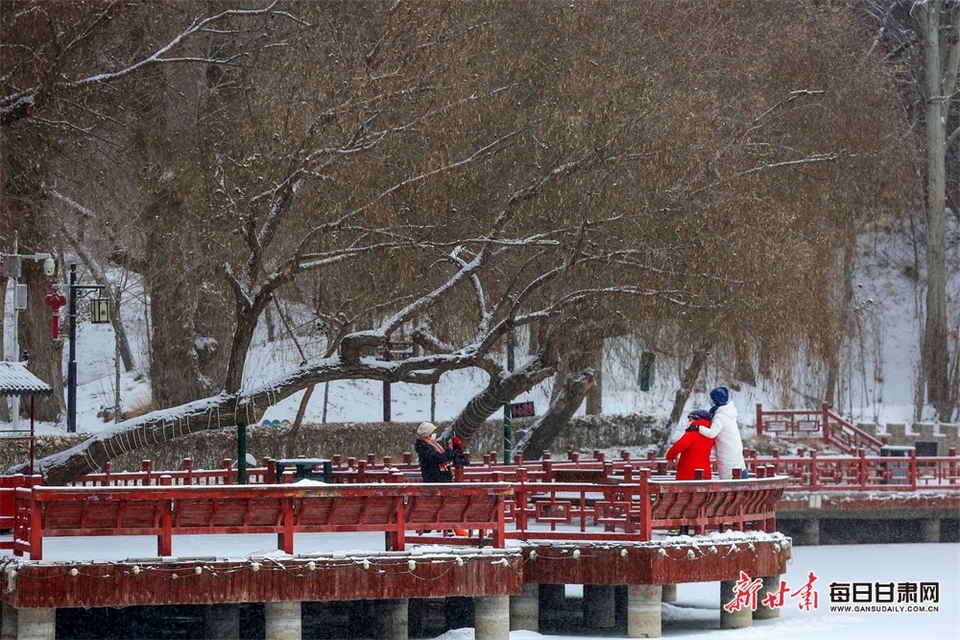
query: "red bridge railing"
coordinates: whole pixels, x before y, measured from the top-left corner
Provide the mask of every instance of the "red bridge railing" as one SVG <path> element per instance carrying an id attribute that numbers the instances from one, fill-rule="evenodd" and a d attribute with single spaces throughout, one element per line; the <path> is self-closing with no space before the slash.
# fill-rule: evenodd
<path id="1" fill-rule="evenodd" d="M 128 487 L 47 487 L 38 485 L 16 489 L 12 547 L 15 555 L 29 554 L 32 561 L 43 559 L 43 538 L 67 536 L 156 535 L 159 556 L 173 556 L 173 535 L 200 534 L 277 533 L 279 550 L 293 554 L 295 532 L 384 532 L 387 550 L 403 551 L 408 540 L 415 540 L 417 530 L 467 528 L 487 531 L 494 545 L 504 548 L 505 506 L 513 494 L 509 483 L 477 483 L 449 485 L 398 482 L 345 486 L 317 485 L 237 485 L 227 486 L 173 485 L 168 476 L 162 476 L 160 485 Z"/>
<path id="2" fill-rule="evenodd" d="M 756 451 L 744 450 L 747 469 L 754 475 L 781 475 L 789 478 L 785 491 L 846 490 L 960 489 L 960 459 L 952 447 L 946 456 L 923 457 L 910 450 L 907 457 L 870 456 L 864 449 L 847 456 L 822 455 L 813 450 L 792 455 L 759 455 Z M 635 474 L 641 469 L 650 469 L 653 478 L 670 476 L 676 466 L 651 454 L 644 458 L 633 458 L 626 450 L 613 459 L 596 450 L 591 457 L 572 451 L 564 458 L 555 458 L 547 452 L 541 460 L 526 461 L 518 454 L 513 464 L 502 464 L 493 453 L 478 457 L 469 456 L 470 466 L 455 468 L 455 480 L 463 482 L 517 482 L 520 472 L 529 481 L 607 484 L 623 482 L 626 466 Z M 85 476 L 72 486 L 148 486 L 158 484 L 160 476 L 169 476 L 173 485 L 221 485 L 238 483 L 238 474 L 231 459 L 225 459 L 221 468 L 209 470 L 194 469 L 191 460 L 185 459 L 180 470 L 157 472 L 150 461 L 143 461 L 141 472 L 112 472 L 108 463 L 103 471 Z M 332 483 L 343 484 L 387 482 L 398 472 L 406 481 L 418 482 L 421 472 L 409 452 L 398 462 L 387 456 L 378 461 L 372 453 L 364 459 L 334 455 L 330 461 Z M 285 481 L 276 475 L 276 465 L 274 459 L 266 458 L 260 467 L 247 468 L 245 484 L 272 484 Z M 0 505 L 3 505 L 3 485 L 0 483 Z"/>
<path id="3" fill-rule="evenodd" d="M 866 449 L 878 454 L 883 442 L 852 424 L 830 410 L 829 404 L 823 403 L 820 410 L 764 410 L 761 404 L 756 404 L 756 435 L 769 434 L 788 439 L 818 439 L 849 454 L 861 449 Z"/>
<path id="4" fill-rule="evenodd" d="M 960 491 L 960 459 L 952 447 L 947 456 L 919 457 L 912 449 L 906 457 L 873 456 L 862 450 L 851 456 L 825 456 L 813 451 L 790 456 L 761 456 L 751 451 L 745 451 L 746 466 L 754 477 L 784 477 L 785 492 L 835 491 L 914 491 L 921 490 Z M 562 460 L 545 453 L 543 460 L 525 461 L 519 456 L 514 464 L 501 464 L 493 453 L 472 459 L 469 466 L 454 469 L 457 482 L 583 483 L 595 487 L 594 492 L 606 493 L 603 487 L 634 483 L 642 470 L 649 470 L 651 481 L 671 480 L 673 465 L 652 455 L 638 459 L 623 451 L 617 459 L 608 459 L 601 451 L 587 457 L 574 452 Z M 173 486 L 230 486 L 238 483 L 238 474 L 231 460 L 224 460 L 222 467 L 210 470 L 195 469 L 188 458 L 179 470 L 157 472 L 149 461 L 143 461 L 141 470 L 134 472 L 113 472 L 107 464 L 102 471 L 81 478 L 73 486 L 82 488 L 101 487 L 147 487 L 159 485 L 163 477 Z M 366 484 L 392 481 L 419 482 L 419 470 L 409 453 L 398 463 L 387 457 L 378 462 L 373 454 L 361 459 L 336 455 L 331 460 L 331 478 L 334 484 Z M 11 529 L 14 518 L 14 492 L 16 488 L 41 482 L 39 477 L 8 476 L 0 478 L 0 532 Z M 261 467 L 247 468 L 246 484 L 254 486 L 293 482 L 293 475 L 277 479 L 275 461 L 268 458 Z M 11 548 L 11 541 L 0 536 L 0 548 Z"/>
<path id="5" fill-rule="evenodd" d="M 31 560 L 42 560 L 45 537 L 100 535 L 156 535 L 158 556 L 173 556 L 173 535 L 206 534 L 277 533 L 279 549 L 293 554 L 295 532 L 384 532 L 387 550 L 403 550 L 408 543 L 475 544 L 504 548 L 507 540 L 565 540 L 650 541 L 654 530 L 690 527 L 697 533 L 721 529 L 775 531 L 775 506 L 787 482 L 777 477 L 730 481 L 676 481 L 652 478 L 650 470 L 640 469 L 635 478 L 629 465 L 620 483 L 552 482 L 530 481 L 521 467 L 516 482 L 477 482 L 434 484 L 404 482 L 402 473 L 395 473 L 391 482 L 356 484 L 173 485 L 171 477 L 161 474 L 159 485 L 58 487 L 25 486 L 14 489 L 13 550 L 16 555 L 29 554 Z M 475 530 L 476 537 L 449 537 L 445 530 Z"/>

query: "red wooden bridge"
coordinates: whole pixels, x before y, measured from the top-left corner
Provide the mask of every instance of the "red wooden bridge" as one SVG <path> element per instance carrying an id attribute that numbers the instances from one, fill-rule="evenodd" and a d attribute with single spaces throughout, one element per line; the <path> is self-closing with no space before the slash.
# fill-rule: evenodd
<path id="1" fill-rule="evenodd" d="M 4 625 L 16 629 L 19 637 L 55 638 L 57 609 L 192 603 L 209 605 L 208 636 L 234 635 L 237 604 L 255 602 L 264 607 L 268 637 L 299 637 L 302 603 L 369 600 L 385 637 L 406 637 L 410 603 L 449 597 L 472 597 L 472 623 L 478 638 L 506 638 L 511 628 L 539 630 L 539 620 L 550 615 L 548 593 L 567 584 L 583 584 L 592 622 L 608 620 L 617 596 L 626 602 L 628 635 L 635 637 L 660 635 L 659 603 L 678 582 L 719 581 L 723 602 L 732 600 L 741 572 L 762 580 L 764 592 L 776 591 L 789 559 L 791 540 L 780 533 L 785 514 L 823 514 L 851 501 L 834 496 L 861 495 L 859 508 L 870 510 L 870 501 L 922 512 L 940 509 L 955 516 L 960 500 L 957 456 L 881 458 L 861 451 L 851 456 L 760 456 L 747 452 L 751 480 L 675 482 L 666 463 L 653 458 L 633 459 L 625 453 L 613 461 L 602 454 L 500 464 L 492 454 L 458 469 L 455 484 L 423 485 L 409 455 L 401 461 L 334 457 L 329 461 L 307 461 L 313 473 L 329 482 L 292 482 L 295 472 L 272 460 L 245 472 L 242 485 L 231 460 L 214 470 L 196 470 L 188 460 L 179 471 L 155 471 L 147 461 L 139 472 L 114 472 L 108 467 L 67 487 L 43 487 L 38 478 L 8 477 L 0 487 L 0 528 L 10 531 L 0 542 L 13 555 L 0 555 L 7 586 L 2 592 Z M 104 563 L 44 561 L 44 541 L 58 536 L 155 535 L 157 558 Z M 246 559 L 182 558 L 175 552 L 182 535 L 276 533 L 279 556 Z M 300 533 L 382 532 L 383 550 L 358 557 L 306 552 L 293 544 Z M 721 627 L 747 626 L 753 617 L 776 616 L 776 610 L 761 607 L 756 611 L 721 611 Z M 428 563 L 411 548 L 436 547 Z M 723 530 L 723 543 L 696 535 Z M 473 531 L 466 538 L 445 533 L 457 527 Z M 676 535 L 686 526 L 692 536 Z"/>
<path id="2" fill-rule="evenodd" d="M 742 571 L 766 580 L 772 591 L 789 558 L 789 540 L 776 533 L 774 508 L 788 481 L 781 476 L 747 480 L 680 483 L 625 464 L 617 480 L 599 478 L 587 464 L 584 477 L 575 479 L 576 463 L 550 479 L 516 464 L 508 480 L 503 470 L 489 470 L 490 479 L 438 485 L 410 481 L 409 470 L 379 465 L 361 482 L 348 466 L 336 470 L 333 483 L 275 483 L 274 464 L 248 471 L 249 484 L 238 484 L 231 464 L 210 472 L 194 470 L 189 463 L 181 471 L 157 473 L 146 463 L 142 472 L 94 474 L 72 487 L 45 487 L 35 478 L 23 478 L 20 486 L 6 490 L 13 498 L 11 554 L 5 562 L 4 617 L 15 617 L 18 634 L 55 638 L 57 608 L 209 603 L 212 621 L 234 620 L 236 614 L 218 609 L 226 603 L 261 602 L 265 609 L 268 635 L 302 624 L 299 605 L 305 601 L 375 601 L 378 620 L 387 621 L 384 637 L 406 637 L 409 600 L 456 596 L 473 598 L 472 622 L 478 638 L 507 638 L 510 628 L 538 628 L 540 592 L 580 583 L 596 605 L 611 611 L 618 587 L 624 589 L 632 635 L 659 635 L 662 588 L 684 581 L 718 581 L 729 600 Z M 105 563 L 44 561 L 44 541 L 58 536 L 155 535 L 158 558 Z M 281 555 L 259 560 L 185 559 L 175 555 L 180 535 L 275 533 Z M 384 550 L 349 559 L 333 554 L 294 554 L 297 534 L 325 531 L 383 532 Z M 725 529 L 729 535 L 720 548 L 693 537 L 662 537 L 684 525 L 692 534 Z M 722 623 L 730 627 L 750 624 L 752 610 L 723 614 Z M 427 562 L 410 547 L 436 546 Z M 446 529 L 471 529 L 470 537 L 450 536 Z"/>

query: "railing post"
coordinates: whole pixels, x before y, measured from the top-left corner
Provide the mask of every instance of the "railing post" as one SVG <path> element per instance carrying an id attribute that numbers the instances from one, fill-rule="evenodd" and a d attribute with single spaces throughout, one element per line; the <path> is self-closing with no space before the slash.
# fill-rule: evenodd
<path id="1" fill-rule="evenodd" d="M 916 453 L 915 449 L 910 449 L 909 472 L 911 488 L 912 491 L 916 491 L 918 484 L 918 473 Z"/>
<path id="2" fill-rule="evenodd" d="M 225 484 L 233 484 L 234 479 L 233 474 L 233 460 L 229 458 L 225 458 L 222 460 L 222 464 L 225 471 Z"/>
<path id="3" fill-rule="evenodd" d="M 957 470 L 957 463 L 956 461 L 957 451 L 955 447 L 950 447 L 948 451 L 948 455 L 951 459 L 949 463 L 949 467 L 950 483 L 952 484 L 956 482 Z"/>
<path id="4" fill-rule="evenodd" d="M 42 559 L 43 530 L 42 527 L 43 521 L 41 507 L 41 503 L 37 498 L 37 485 L 34 485 L 31 490 L 30 501 L 30 513 L 29 520 L 30 524 L 29 539 L 29 552 L 31 561 Z"/>
<path id="5" fill-rule="evenodd" d="M 811 489 L 817 489 L 819 482 L 819 477 L 817 463 L 817 454 L 816 450 L 810 450 L 810 457 L 811 471 L 810 475 L 811 479 Z"/>
<path id="6" fill-rule="evenodd" d="M 141 460 L 141 468 L 144 475 L 143 482 L 143 486 L 148 486 L 152 485 L 152 460 Z"/>
<path id="7" fill-rule="evenodd" d="M 829 432 L 830 427 L 829 422 L 829 404 L 825 402 L 822 405 L 822 419 L 823 439 L 825 444 L 830 445 L 831 440 Z"/>
<path id="8" fill-rule="evenodd" d="M 651 471 L 648 469 L 640 469 L 639 489 L 640 515 L 640 536 L 642 541 L 648 541 L 652 539 L 652 503 L 650 493 L 651 486 L 650 479 Z"/>
<path id="9" fill-rule="evenodd" d="M 762 427 L 763 423 L 762 410 L 762 404 L 757 402 L 756 407 L 756 436 L 758 437 L 762 436 Z"/>
<path id="10" fill-rule="evenodd" d="M 164 499 L 161 499 L 161 532 L 158 538 L 158 555 L 162 557 L 167 556 L 172 556 L 172 521 L 173 499 Z M 172 486 L 172 476 L 164 474 L 160 478 L 160 486 Z"/>
<path id="11" fill-rule="evenodd" d="M 861 488 L 866 488 L 867 482 L 866 450 L 863 448 L 858 449 L 858 471 L 859 481 Z"/>
<path id="12" fill-rule="evenodd" d="M 292 555 L 294 548 L 293 540 L 294 536 L 294 506 L 292 497 L 287 497 L 283 499 L 282 514 L 282 532 L 278 534 L 278 548 L 283 550 L 286 553 Z"/>
<path id="13" fill-rule="evenodd" d="M 516 482 L 514 489 L 514 518 L 516 530 L 521 534 L 521 538 L 525 538 L 527 526 L 527 492 L 526 488 L 527 476 L 527 469 L 522 467 L 517 469 Z"/>

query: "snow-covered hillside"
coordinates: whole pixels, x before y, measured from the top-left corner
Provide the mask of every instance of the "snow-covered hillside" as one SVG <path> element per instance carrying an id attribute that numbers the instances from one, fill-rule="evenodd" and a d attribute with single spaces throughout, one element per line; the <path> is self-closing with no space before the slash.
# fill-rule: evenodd
<path id="1" fill-rule="evenodd" d="M 844 387 L 836 410 L 855 421 L 912 423 L 915 378 L 919 354 L 922 296 L 916 285 L 914 249 L 902 235 L 893 242 L 890 236 L 865 236 L 856 287 L 856 312 L 850 324 L 858 330 L 843 348 Z M 114 407 L 118 377 L 123 411 L 137 410 L 149 404 L 150 390 L 146 377 L 116 373 L 113 333 L 110 325 L 78 323 L 76 352 L 78 365 L 77 425 L 80 431 L 92 432 L 111 425 L 96 414 Z M 671 364 L 659 359 L 650 392 L 641 391 L 637 380 L 641 350 L 618 342 L 603 365 L 603 411 L 609 415 L 639 413 L 667 417 L 677 384 L 678 373 Z M 487 383 L 483 372 L 460 372 L 445 374 L 436 388 L 395 383 L 391 388 L 391 414 L 394 421 L 452 420 L 467 399 Z M 689 408 L 708 406 L 707 391 L 716 384 L 733 387 L 733 400 L 745 425 L 751 424 L 756 402 L 770 408 L 817 408 L 803 399 L 822 397 L 820 372 L 799 371 L 788 391 L 778 384 L 764 383 L 757 387 L 737 385 L 709 366 L 703 382 L 687 403 Z M 383 383 L 351 380 L 331 383 L 327 389 L 317 388 L 312 396 L 305 420 L 312 422 L 380 421 L 383 415 Z M 245 371 L 245 386 L 256 385 L 296 366 L 302 360 L 298 346 L 288 339 L 266 342 L 266 331 L 262 326 Z M 960 224 L 951 216 L 948 287 L 953 296 L 949 305 L 951 327 L 960 325 L 956 292 L 960 291 Z M 146 346 L 143 308 L 136 296 L 124 295 L 122 316 L 142 364 Z M 267 409 L 265 420 L 294 419 L 302 394 L 297 394 Z M 538 413 L 546 408 L 552 383 L 548 381 L 516 401 L 532 400 Z M 65 419 L 59 424 L 37 424 L 37 433 L 64 432 Z M 300 337 L 299 348 L 319 352 L 323 344 Z M 6 329 L 11 323 L 5 318 L 5 340 L 11 340 Z M 13 308 L 9 298 L 5 308 Z"/>

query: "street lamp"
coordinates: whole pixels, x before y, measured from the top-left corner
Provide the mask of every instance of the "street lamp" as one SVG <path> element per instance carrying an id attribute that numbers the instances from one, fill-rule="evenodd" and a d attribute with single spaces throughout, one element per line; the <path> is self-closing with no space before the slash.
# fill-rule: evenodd
<path id="1" fill-rule="evenodd" d="M 69 319 L 69 349 L 68 372 L 67 421 L 67 431 L 71 433 L 76 432 L 76 398 L 77 376 L 76 349 L 76 302 L 78 290 L 93 290 L 102 291 L 106 285 L 77 285 L 76 264 L 71 263 L 70 268 L 69 299 L 68 315 Z"/>
<path id="2" fill-rule="evenodd" d="M 27 309 L 27 285 L 18 283 L 21 272 L 21 264 L 24 259 L 36 262 L 43 262 L 43 271 L 46 276 L 51 277 L 55 274 L 55 263 L 51 253 L 18 254 L 18 234 L 15 233 L 14 238 L 13 253 L 2 253 L 4 276 L 13 279 L 14 283 L 13 292 L 13 317 L 12 326 L 13 348 L 7 359 L 16 362 L 20 362 L 18 315 L 19 311 Z M 12 412 L 12 429 L 15 431 L 19 429 L 20 396 L 13 395 L 11 404 Z"/>

